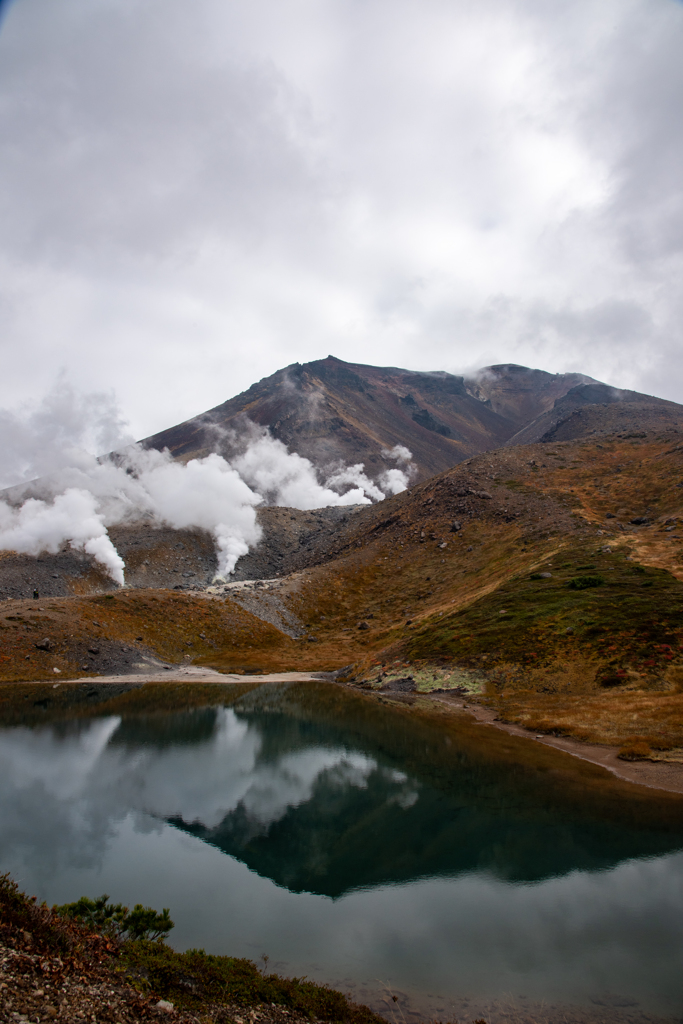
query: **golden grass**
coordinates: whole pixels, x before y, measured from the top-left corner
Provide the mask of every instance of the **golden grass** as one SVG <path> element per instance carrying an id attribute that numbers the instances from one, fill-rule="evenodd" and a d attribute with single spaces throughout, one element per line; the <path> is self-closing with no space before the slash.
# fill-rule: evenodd
<path id="1" fill-rule="evenodd" d="M 641 742 L 656 750 L 664 751 L 683 747 L 683 694 L 663 692 L 659 693 L 632 691 L 631 692 L 586 694 L 538 694 L 533 692 L 504 695 L 495 702 L 501 718 L 537 731 L 569 736 L 583 741 L 621 746 L 629 742 Z"/>

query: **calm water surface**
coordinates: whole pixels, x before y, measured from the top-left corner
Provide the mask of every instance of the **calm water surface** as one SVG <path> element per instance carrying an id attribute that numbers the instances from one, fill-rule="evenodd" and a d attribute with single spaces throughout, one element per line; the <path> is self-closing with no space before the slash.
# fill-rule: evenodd
<path id="1" fill-rule="evenodd" d="M 635 790 L 578 761 L 478 726 L 418 718 L 323 683 L 223 689 L 218 705 L 182 710 L 109 713 L 39 719 L 33 707 L 25 723 L 0 729 L 0 870 L 11 872 L 24 888 L 53 904 L 107 891 L 115 901 L 168 906 L 176 923 L 172 945 L 271 960 L 268 968 L 330 982 L 377 1006 L 386 985 L 416 1012 L 446 1018 L 485 1008 L 489 1000 L 607 1005 L 680 1016 L 683 1009 L 683 803 Z"/>

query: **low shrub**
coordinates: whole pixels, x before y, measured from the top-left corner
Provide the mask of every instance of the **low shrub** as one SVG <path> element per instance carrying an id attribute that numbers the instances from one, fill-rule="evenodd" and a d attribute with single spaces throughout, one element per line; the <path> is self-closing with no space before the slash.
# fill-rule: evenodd
<path id="1" fill-rule="evenodd" d="M 131 911 L 122 904 L 110 904 L 107 893 L 93 900 L 87 897 L 81 897 L 77 902 L 53 907 L 54 912 L 63 917 L 78 921 L 94 931 L 113 935 L 123 940 L 138 941 L 145 939 L 156 940 L 161 938 L 173 929 L 174 924 L 169 915 L 169 908 L 164 908 L 160 914 L 152 908 L 137 904 Z"/>
<path id="2" fill-rule="evenodd" d="M 632 740 L 628 740 L 620 749 L 617 756 L 621 759 L 633 761 L 647 759 L 652 755 L 651 749 L 645 740 L 636 738 Z"/>
<path id="3" fill-rule="evenodd" d="M 595 575 L 584 575 L 575 577 L 569 581 L 567 585 L 570 589 L 577 590 L 582 590 L 600 586 L 605 583 L 605 578 L 602 576 L 597 574 Z"/>
<path id="4" fill-rule="evenodd" d="M 196 1010 L 206 1003 L 230 1002 L 248 1006 L 263 1004 L 277 1004 L 322 1020 L 358 1024 L 387 1024 L 384 1020 L 365 1006 L 350 1002 L 343 994 L 326 986 L 320 986 L 304 978 L 283 978 L 275 974 L 264 975 L 251 960 L 207 954 L 204 950 L 192 950 L 182 953 L 176 952 L 164 943 L 144 940 L 134 943 L 125 943 L 119 961 L 131 981 L 182 1008 Z"/>

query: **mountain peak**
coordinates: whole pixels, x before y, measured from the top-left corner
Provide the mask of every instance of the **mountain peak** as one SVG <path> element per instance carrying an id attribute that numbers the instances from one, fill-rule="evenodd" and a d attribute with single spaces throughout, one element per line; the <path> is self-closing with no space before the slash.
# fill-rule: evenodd
<path id="1" fill-rule="evenodd" d="M 216 451 L 229 458 L 250 421 L 320 467 L 364 462 L 367 474 L 375 478 L 387 468 L 382 453 L 400 444 L 412 451 L 418 482 L 480 453 L 502 446 L 558 407 L 561 415 L 570 415 L 579 406 L 606 402 L 605 394 L 615 390 L 581 373 L 553 373 L 508 362 L 484 367 L 465 378 L 442 370 L 421 371 L 348 362 L 330 353 L 326 358 L 291 364 L 253 384 L 249 389 L 201 415 L 144 440 L 147 447 L 168 448 L 174 456 L 184 461 Z M 629 400 L 657 405 L 660 415 L 670 403 L 628 391 Z M 559 401 L 572 392 L 564 408 Z"/>

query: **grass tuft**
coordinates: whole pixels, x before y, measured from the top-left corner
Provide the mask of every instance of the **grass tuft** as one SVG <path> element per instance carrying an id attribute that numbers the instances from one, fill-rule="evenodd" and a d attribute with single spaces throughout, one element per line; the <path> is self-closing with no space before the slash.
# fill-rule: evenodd
<path id="1" fill-rule="evenodd" d="M 623 760 L 634 761 L 647 759 L 652 756 L 652 750 L 645 740 L 636 738 L 626 742 L 620 749 L 617 756 Z"/>

